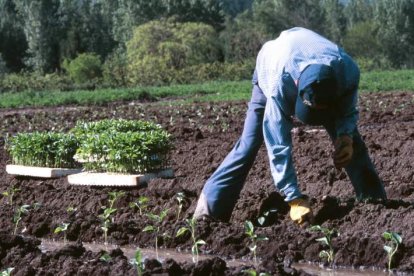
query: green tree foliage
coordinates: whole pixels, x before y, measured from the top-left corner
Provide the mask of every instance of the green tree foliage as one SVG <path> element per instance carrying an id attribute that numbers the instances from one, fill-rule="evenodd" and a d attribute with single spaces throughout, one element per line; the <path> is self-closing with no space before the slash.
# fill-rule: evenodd
<path id="1" fill-rule="evenodd" d="M 326 37 L 337 43 L 341 43 L 341 41 L 346 31 L 346 20 L 344 12 L 344 6 L 340 0 L 321 0 L 321 6 L 325 13 L 325 22 L 323 25 L 323 30 Z"/>
<path id="2" fill-rule="evenodd" d="M 363 21 L 354 25 L 348 31 L 348 32 L 344 38 L 343 43 L 344 47 L 348 53 L 355 57 L 359 57 L 374 58 L 379 56 L 381 49 L 380 41 L 377 39 L 378 35 L 378 28 L 372 20 L 370 21 Z"/>
<path id="3" fill-rule="evenodd" d="M 226 29 L 220 33 L 220 37 L 224 55 L 224 59 L 228 62 L 234 62 L 245 61 L 248 59 L 254 59 L 264 42 L 273 38 L 265 32 L 264 26 L 256 23 L 253 19 L 251 11 L 247 11 L 232 19 L 228 18 L 226 22 Z"/>
<path id="4" fill-rule="evenodd" d="M 6 64 L 3 59 L 1 53 L 0 54 L 0 76 L 1 76 L 8 72 Z"/>
<path id="5" fill-rule="evenodd" d="M 133 38 L 127 44 L 127 56 L 129 81 L 134 84 L 145 84 L 143 85 L 169 83 L 173 78 L 174 70 L 179 70 L 189 66 L 205 63 L 209 63 L 218 59 L 219 55 L 219 49 L 217 43 L 217 34 L 212 27 L 201 23 L 181 23 L 170 20 L 162 20 L 160 21 L 152 21 L 140 26 L 135 29 Z"/>
<path id="6" fill-rule="evenodd" d="M 253 2 L 253 0 L 220 0 L 221 5 L 224 12 L 232 17 L 234 17 L 243 12 L 246 10 L 251 9 Z"/>
<path id="7" fill-rule="evenodd" d="M 23 61 L 27 47 L 26 39 L 24 34 L 23 27 L 23 18 L 17 13 L 15 4 L 13 0 L 0 0 L 0 52 L 2 53 L 4 61 L 9 69 L 14 72 L 18 71 L 24 67 L 24 63 Z"/>
<path id="8" fill-rule="evenodd" d="M 376 7 L 374 13 L 375 20 L 380 27 L 379 38 L 382 42 L 383 49 L 383 53 L 392 63 L 395 67 L 408 66 L 414 66 L 414 0 L 378 0 L 376 3 Z"/>
<path id="9" fill-rule="evenodd" d="M 71 78 L 78 84 L 82 84 L 87 82 L 96 80 L 97 78 L 101 77 L 102 73 L 102 65 L 99 56 L 93 53 L 83 53 L 71 61 L 67 60 L 64 61 L 63 66 L 68 73 Z"/>
<path id="10" fill-rule="evenodd" d="M 87 0 L 80 1 L 62 0 L 59 7 L 61 36 L 59 42 L 59 60 L 61 61 L 66 58 L 73 59 L 78 53 L 87 52 L 94 52 L 104 59 L 112 50 L 117 45 L 112 37 L 112 22 L 105 5 L 101 1 Z"/>
<path id="11" fill-rule="evenodd" d="M 348 28 L 352 28 L 354 25 L 365 21 L 370 20 L 373 18 L 374 0 L 350 0 L 347 4 L 344 9 L 345 16 L 347 19 L 347 24 Z"/>
<path id="12" fill-rule="evenodd" d="M 24 19 L 24 31 L 28 45 L 28 51 L 29 57 L 27 60 L 27 65 L 41 72 L 48 72 L 59 67 L 58 48 L 60 33 L 59 23 L 60 23 L 58 11 L 59 9 L 59 0 L 34 0 L 30 1 L 22 0 L 14 0 L 16 7 L 18 11 Z"/>
<path id="13" fill-rule="evenodd" d="M 295 1 L 287 0 L 256 0 L 253 5 L 253 9 L 255 21 L 266 27 L 268 33 L 272 34 L 274 36 L 278 35 L 283 30 L 297 26 L 308 28 L 318 32 L 323 32 L 325 20 L 325 13 L 321 8 L 320 1 L 310 0 Z"/>

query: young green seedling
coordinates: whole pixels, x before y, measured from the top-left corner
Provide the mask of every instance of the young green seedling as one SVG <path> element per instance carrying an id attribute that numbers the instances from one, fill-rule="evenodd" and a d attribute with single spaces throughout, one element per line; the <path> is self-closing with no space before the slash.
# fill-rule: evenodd
<path id="1" fill-rule="evenodd" d="M 245 221 L 245 233 L 249 238 L 251 242 L 251 244 L 249 247 L 249 248 L 253 255 L 254 264 L 257 266 L 257 253 L 256 251 L 257 247 L 257 242 L 263 241 L 267 241 L 269 239 L 268 238 L 262 235 L 259 235 L 255 234 L 254 229 L 253 223 L 252 222 L 248 220 L 249 221 Z"/>
<path id="2" fill-rule="evenodd" d="M 75 208 L 71 206 L 69 206 L 66 210 L 67 213 L 70 214 L 78 210 L 76 209 L 78 208 Z"/>
<path id="3" fill-rule="evenodd" d="M 138 276 L 142 276 L 145 268 L 144 265 L 144 263 L 142 253 L 139 248 L 138 248 L 135 253 L 134 258 L 130 260 L 130 264 L 134 266 L 136 266 L 137 270 L 137 274 Z"/>
<path id="4" fill-rule="evenodd" d="M 139 212 L 140 217 L 141 216 L 143 211 L 148 207 L 149 198 L 148 198 L 144 196 L 140 196 L 136 201 L 132 202 L 129 203 L 129 207 L 132 208 L 138 208 Z"/>
<path id="5" fill-rule="evenodd" d="M 107 263 L 113 258 L 107 253 L 109 252 L 106 252 L 98 259 L 106 263 Z"/>
<path id="6" fill-rule="evenodd" d="M 0 276 L 11 276 L 11 272 L 15 269 L 12 267 L 6 269 L 2 271 L 1 270 Z"/>
<path id="7" fill-rule="evenodd" d="M 183 205 L 183 203 L 185 199 L 185 194 L 182 192 L 178 192 L 176 195 L 175 199 L 176 199 L 178 204 L 177 215 L 177 220 L 179 220 Z"/>
<path id="8" fill-rule="evenodd" d="M 117 208 L 113 208 L 116 200 L 126 194 L 124 193 L 126 192 L 109 192 L 109 197 L 108 201 L 109 205 L 108 207 L 104 206 L 101 206 L 104 210 L 103 214 L 99 215 L 98 217 L 102 219 L 102 224 L 101 229 L 103 230 L 104 234 L 104 242 L 106 246 L 107 244 L 108 236 L 107 236 L 109 228 L 109 227 L 112 221 L 112 214 L 116 212 Z"/>
<path id="9" fill-rule="evenodd" d="M 28 213 L 28 208 L 31 206 L 29 205 L 23 205 L 17 208 L 15 213 L 13 217 L 13 221 L 15 225 L 13 233 L 15 236 L 17 233 L 18 225 L 21 219 L 22 219 L 22 215 Z"/>
<path id="10" fill-rule="evenodd" d="M 70 223 L 60 223 L 62 224 L 58 226 L 54 231 L 55 234 L 58 234 L 62 232 L 64 233 L 64 244 L 66 244 L 67 238 L 66 232 Z"/>
<path id="11" fill-rule="evenodd" d="M 264 212 L 263 215 L 258 218 L 258 223 L 263 226 L 266 221 L 269 217 L 270 214 L 278 212 L 277 211 L 277 209 L 269 209 L 269 210 Z"/>
<path id="12" fill-rule="evenodd" d="M 154 222 L 154 225 L 149 225 L 145 227 L 142 231 L 145 232 L 151 232 L 155 234 L 155 244 L 156 256 L 157 260 L 159 258 L 158 253 L 158 238 L 160 237 L 164 239 L 169 237 L 167 233 L 162 233 L 160 236 L 160 228 L 163 221 L 166 217 L 168 213 L 168 209 L 166 209 L 161 211 L 159 215 L 154 214 L 150 213 L 146 215 Z"/>
<path id="13" fill-rule="evenodd" d="M 191 234 L 191 236 L 193 244 L 192 248 L 193 262 L 198 262 L 199 257 L 199 253 L 198 248 L 200 245 L 204 245 L 207 243 L 203 240 L 199 239 L 196 238 L 196 229 L 197 221 L 194 217 L 190 219 L 186 219 L 186 222 L 187 226 L 183 227 L 181 227 L 178 231 L 176 235 L 176 237 L 183 235 L 185 232 L 189 231 Z"/>
<path id="14" fill-rule="evenodd" d="M 18 188 L 13 187 L 15 186 L 11 186 L 9 189 L 3 192 L 2 191 L 2 195 L 8 199 L 8 204 L 11 205 L 13 204 L 13 198 L 15 194 L 19 191 L 21 190 Z"/>
<path id="15" fill-rule="evenodd" d="M 398 251 L 398 247 L 402 242 L 402 237 L 398 234 L 394 232 L 384 232 L 382 236 L 385 239 L 386 243 L 383 248 L 387 252 L 388 258 L 388 269 L 390 272 L 394 254 Z"/>
<path id="16" fill-rule="evenodd" d="M 249 276 L 270 276 L 270 274 L 265 272 L 262 272 L 258 274 L 256 270 L 252 269 L 247 269 L 249 270 L 242 270 L 242 272 Z"/>
<path id="17" fill-rule="evenodd" d="M 319 225 L 314 225 L 309 228 L 309 231 L 314 232 L 321 232 L 324 236 L 315 240 L 319 242 L 323 245 L 328 247 L 328 250 L 323 250 L 319 253 L 319 257 L 325 259 L 330 263 L 334 262 L 335 253 L 332 244 L 332 239 L 334 236 L 338 236 L 341 234 L 335 229 L 331 229 L 323 227 Z"/>

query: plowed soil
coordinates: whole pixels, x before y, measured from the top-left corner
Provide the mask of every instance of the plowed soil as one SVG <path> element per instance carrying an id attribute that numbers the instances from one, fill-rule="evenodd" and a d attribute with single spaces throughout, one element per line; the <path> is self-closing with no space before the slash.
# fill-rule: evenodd
<path id="1" fill-rule="evenodd" d="M 127 194 L 116 202 L 117 211 L 109 231 L 109 241 L 115 244 L 154 247 L 153 234 L 141 231 L 147 225 L 152 224 L 148 217 L 129 207 L 129 203 L 144 195 L 150 199 L 147 212 L 158 214 L 161 210 L 169 209 L 169 213 L 161 228 L 162 233 L 169 233 L 171 238 L 160 242 L 160 246 L 190 251 L 192 246 L 189 234 L 176 238 L 174 233 L 185 224 L 183 218 L 191 218 L 199 194 L 206 180 L 219 165 L 241 134 L 247 102 L 172 104 L 168 102 L 145 103 L 135 102 L 119 102 L 104 106 L 87 106 L 28 109 L 0 110 L 0 193 L 13 186 L 19 189 L 10 205 L 7 197 L 0 197 L 0 271 L 13 266 L 15 275 L 136 275 L 136 270 L 120 250 L 110 251 L 111 259 L 108 263 L 98 259 L 103 253 L 87 252 L 80 242 L 103 242 L 100 215 L 108 199 L 108 193 L 121 188 L 70 186 L 65 179 L 39 179 L 12 177 L 4 170 L 10 159 L 3 147 L 6 135 L 37 130 L 69 130 L 78 120 L 93 121 L 108 118 L 141 119 L 157 122 L 172 134 L 175 147 L 171 155 L 171 166 L 175 172 L 175 178 L 151 180 L 146 187 L 121 189 Z M 395 256 L 393 266 L 397 271 L 414 274 L 414 99 L 413 93 L 395 92 L 391 93 L 369 93 L 360 95 L 360 115 L 359 128 L 378 172 L 384 183 L 389 200 L 385 202 L 355 202 L 352 187 L 345 173 L 334 170 L 331 159 L 332 145 L 325 131 L 296 123 L 294 134 L 294 158 L 301 189 L 310 197 L 315 216 L 315 223 L 339 231 L 340 235 L 332 240 L 336 252 L 334 264 L 338 266 L 386 268 L 387 256 L 383 249 L 384 241 L 381 236 L 384 231 L 395 231 L 403 237 L 403 245 Z M 229 224 L 208 220 L 198 221 L 197 236 L 208 244 L 201 247 L 201 252 L 221 256 L 197 264 L 179 263 L 170 259 L 161 264 L 152 259 L 146 261 L 146 275 L 244 275 L 241 271 L 249 267 L 226 268 L 225 258 L 251 258 L 248 238 L 244 233 L 244 221 L 249 220 L 255 223 L 257 233 L 266 235 L 270 240 L 258 244 L 257 252 L 261 263 L 257 270 L 275 275 L 304 273 L 290 268 L 290 263 L 300 261 L 320 262 L 319 253 L 324 247 L 314 240 L 320 236 L 294 224 L 288 216 L 288 206 L 275 188 L 271 178 L 264 144 L 249 175 Z M 53 252 L 43 253 L 37 248 L 41 239 L 63 239 L 62 235 L 53 234 L 55 228 L 63 222 L 71 223 L 66 235 L 69 241 L 77 242 Z M 18 236 L 12 235 L 14 226 L 12 220 L 16 207 L 24 204 L 31 204 L 29 213 L 24 215 L 19 225 Z M 174 195 L 183 191 L 186 197 L 181 218 L 176 218 L 177 202 Z M 269 215 L 262 226 L 256 220 L 270 209 L 278 209 Z M 77 208 L 68 214 L 67 207 Z"/>

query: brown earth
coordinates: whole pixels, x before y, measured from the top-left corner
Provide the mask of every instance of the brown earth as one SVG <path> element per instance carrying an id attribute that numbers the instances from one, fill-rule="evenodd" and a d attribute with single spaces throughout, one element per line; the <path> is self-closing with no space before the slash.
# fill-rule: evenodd
<path id="1" fill-rule="evenodd" d="M 392 263 L 398 272 L 414 273 L 414 93 L 364 93 L 360 98 L 360 115 L 359 128 L 386 189 L 389 198 L 387 202 L 358 202 L 354 200 L 351 184 L 343 172 L 335 172 L 331 161 L 332 147 L 326 133 L 321 130 L 315 131 L 298 123 L 294 136 L 294 159 L 302 191 L 310 196 L 317 224 L 339 230 L 340 236 L 333 238 L 336 266 L 385 268 L 387 260 L 381 235 L 385 231 L 398 232 L 403 238 L 403 245 Z M 154 236 L 141 230 L 152 221 L 127 205 L 140 196 L 147 196 L 150 200 L 148 212 L 158 214 L 161 210 L 169 208 L 169 214 L 161 227 L 162 233 L 167 232 L 173 237 L 161 243 L 162 247 L 191 250 L 190 235 L 175 238 L 176 231 L 186 223 L 176 218 L 177 202 L 174 195 L 183 191 L 187 197 L 182 211 L 185 218 L 191 217 L 199 194 L 206 180 L 220 163 L 241 134 L 247 102 L 181 104 L 159 103 L 120 102 L 104 106 L 17 109 L 0 110 L 0 145 L 3 146 L 6 135 L 37 130 L 68 130 L 79 120 L 93 121 L 106 118 L 143 119 L 160 123 L 173 135 L 175 147 L 171 157 L 171 165 L 175 172 L 175 178 L 154 180 L 144 188 L 128 188 L 125 195 L 116 204 L 117 211 L 109 231 L 109 242 L 123 245 L 127 244 L 143 247 L 153 247 Z M 0 193 L 13 186 L 19 188 L 11 206 L 6 197 L 0 198 L 0 270 L 15 266 L 14 275 L 133 275 L 137 273 L 120 250 L 110 252 L 112 258 L 108 263 L 98 260 L 102 253 L 87 252 L 80 242 L 104 242 L 99 216 L 107 203 L 108 192 L 121 189 L 69 186 L 65 178 L 50 180 L 11 177 L 5 171 L 5 165 L 9 163 L 9 157 L 2 147 L 0 151 Z M 319 253 L 324 247 L 314 240 L 320 236 L 292 223 L 287 215 L 288 207 L 276 190 L 271 179 L 266 153 L 263 145 L 250 173 L 235 209 L 230 223 L 221 223 L 208 220 L 198 221 L 197 236 L 208 243 L 200 248 L 202 252 L 217 255 L 223 258 L 250 258 L 248 237 L 244 233 L 244 221 L 251 220 L 256 224 L 257 233 L 266 235 L 270 241 L 259 243 L 257 250 L 261 263 L 258 270 L 276 275 L 298 275 L 304 272 L 289 268 L 292 262 L 301 261 L 320 262 Z M 243 275 L 242 270 L 248 267 L 228 268 L 220 257 L 197 263 L 179 263 L 170 259 L 161 264 L 152 259 L 146 261 L 147 274 L 180 275 Z M 43 253 L 38 249 L 39 238 L 62 239 L 62 235 L 53 234 L 54 229 L 62 222 L 70 223 L 67 236 L 69 240 L 79 242 L 53 252 Z M 33 206 L 20 222 L 19 233 L 24 229 L 24 237 L 11 235 L 13 228 L 12 218 L 16 207 L 24 204 Z M 277 212 L 268 216 L 263 226 L 258 225 L 257 220 L 265 211 L 276 208 Z M 70 206 L 77 209 L 70 214 L 65 210 Z"/>

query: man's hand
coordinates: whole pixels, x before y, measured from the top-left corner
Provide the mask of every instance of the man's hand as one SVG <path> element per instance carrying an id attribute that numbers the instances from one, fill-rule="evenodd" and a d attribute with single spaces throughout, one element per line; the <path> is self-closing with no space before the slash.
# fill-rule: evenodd
<path id="1" fill-rule="evenodd" d="M 337 169 L 339 169 L 347 166 L 350 162 L 352 158 L 353 152 L 353 141 L 351 137 L 347 135 L 343 135 L 338 137 L 335 141 L 334 145 L 335 149 L 333 156 L 334 164 Z"/>
<path id="2" fill-rule="evenodd" d="M 312 222 L 313 219 L 313 215 L 310 206 L 309 201 L 305 198 L 298 198 L 289 202 L 290 208 L 290 215 L 291 219 L 300 225 L 301 225 L 305 222 Z"/>

